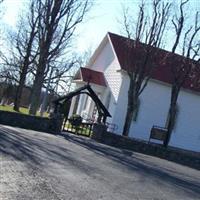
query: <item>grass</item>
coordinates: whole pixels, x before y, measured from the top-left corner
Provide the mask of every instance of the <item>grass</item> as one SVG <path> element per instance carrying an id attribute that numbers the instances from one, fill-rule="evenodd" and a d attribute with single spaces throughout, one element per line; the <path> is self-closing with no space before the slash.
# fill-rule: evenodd
<path id="1" fill-rule="evenodd" d="M 13 112 L 17 112 L 13 110 L 13 106 L 7 105 L 4 106 L 0 105 L 0 110 L 4 111 Z M 28 108 L 20 107 L 20 113 L 29 115 L 29 111 Z M 50 116 L 49 115 L 49 114 L 45 112 L 43 116 L 46 117 Z M 40 114 L 37 110 L 36 116 L 40 116 Z"/>
<path id="2" fill-rule="evenodd" d="M 77 127 L 77 129 L 70 124 L 71 123 L 66 123 L 65 126 L 66 129 L 71 131 L 79 135 L 87 136 L 91 136 L 92 135 L 92 131 L 88 130 L 90 129 L 86 127 L 82 127 L 81 125 Z"/>

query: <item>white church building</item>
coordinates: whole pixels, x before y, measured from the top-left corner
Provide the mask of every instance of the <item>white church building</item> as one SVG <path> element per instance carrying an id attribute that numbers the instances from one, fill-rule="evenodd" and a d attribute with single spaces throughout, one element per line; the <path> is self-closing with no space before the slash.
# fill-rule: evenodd
<path id="1" fill-rule="evenodd" d="M 111 118 L 107 118 L 107 122 L 108 122 L 116 126 L 114 132 L 117 134 L 122 134 L 126 114 L 128 98 L 129 79 L 124 65 L 126 58 L 124 43 L 125 38 L 121 36 L 108 32 L 92 56 L 87 66 L 79 70 L 74 79 L 77 88 L 82 86 L 89 82 L 93 89 L 101 100 L 112 116 Z M 129 134 L 129 137 L 131 137 L 148 141 L 152 126 L 157 125 L 155 126 L 165 127 L 169 110 L 171 90 L 171 80 L 169 70 L 169 68 L 160 68 L 158 67 L 140 97 L 140 104 L 137 115 L 138 116 L 133 119 Z M 200 88 L 195 88 L 191 83 L 187 83 L 182 87 L 178 100 L 178 113 L 175 127 L 172 133 L 169 145 L 193 151 L 200 152 Z M 82 94 L 77 97 L 73 97 L 70 110 L 69 116 L 73 114 L 78 114 L 91 119 L 95 119 L 97 110 L 94 103 L 90 97 L 85 94 Z"/>

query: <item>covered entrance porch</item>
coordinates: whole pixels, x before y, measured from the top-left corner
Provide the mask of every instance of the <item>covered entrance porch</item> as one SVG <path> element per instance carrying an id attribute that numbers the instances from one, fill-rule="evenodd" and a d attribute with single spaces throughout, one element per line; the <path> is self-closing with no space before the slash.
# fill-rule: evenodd
<path id="1" fill-rule="evenodd" d="M 108 111 L 98 96 L 94 91 L 89 84 L 87 84 L 69 93 L 65 96 L 59 98 L 54 101 L 55 107 L 54 113 L 61 113 L 64 115 L 65 121 L 64 119 L 63 129 L 64 131 L 68 131 L 79 134 L 84 135 L 90 136 L 92 132 L 92 127 L 94 123 L 105 124 L 106 120 L 107 117 L 111 117 L 110 113 Z M 96 109 L 96 120 L 87 121 L 84 117 L 78 114 L 77 113 L 70 116 L 69 115 L 71 109 L 74 108 L 72 100 L 73 97 L 78 97 L 78 95 L 80 99 L 81 94 L 87 97 L 90 97 L 93 102 Z M 80 100 L 79 105 L 83 103 Z"/>

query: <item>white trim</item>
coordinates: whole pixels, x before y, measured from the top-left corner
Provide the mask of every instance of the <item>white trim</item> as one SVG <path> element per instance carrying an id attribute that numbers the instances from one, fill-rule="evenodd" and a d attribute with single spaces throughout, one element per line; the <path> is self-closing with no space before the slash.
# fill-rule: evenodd
<path id="1" fill-rule="evenodd" d="M 105 36 L 98 47 L 96 49 L 93 54 L 89 60 L 88 64 L 87 65 L 86 64 L 87 68 L 91 68 L 91 67 L 95 61 L 97 57 L 101 51 L 104 46 L 106 45 L 108 39 L 106 34 Z"/>
<path id="2" fill-rule="evenodd" d="M 110 37 L 109 33 L 107 33 L 107 36 L 111 46 L 111 48 L 113 52 L 118 64 L 120 68 L 119 70 L 123 69 L 122 68 L 122 66 L 121 66 L 118 58 L 112 43 L 112 41 Z"/>

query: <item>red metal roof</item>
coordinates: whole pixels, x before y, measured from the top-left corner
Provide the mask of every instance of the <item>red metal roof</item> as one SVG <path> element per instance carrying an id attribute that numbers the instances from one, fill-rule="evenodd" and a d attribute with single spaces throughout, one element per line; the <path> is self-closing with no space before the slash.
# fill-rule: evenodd
<path id="1" fill-rule="evenodd" d="M 76 75 L 74 79 L 75 80 L 81 80 L 85 82 L 93 83 L 101 86 L 106 86 L 106 81 L 103 73 L 98 71 L 93 70 L 88 68 L 84 68 L 82 66 Z"/>
<path id="2" fill-rule="evenodd" d="M 115 34 L 111 33 L 108 33 L 118 60 L 122 69 L 126 71 L 134 71 L 134 67 L 138 63 L 143 62 L 144 58 L 144 50 L 145 50 L 144 46 L 145 44 L 140 43 L 138 48 L 137 49 L 133 47 L 134 40 L 129 40 L 129 42 L 128 43 L 128 38 Z M 177 54 L 173 54 L 165 50 L 151 47 L 155 52 L 156 56 L 153 57 L 155 58 L 148 63 L 150 63 L 154 65 L 154 69 L 152 73 L 152 78 L 163 82 L 171 84 L 173 79 L 172 73 L 171 71 L 171 67 L 176 65 L 180 65 L 180 61 L 181 63 L 183 59 L 183 57 Z M 183 88 L 189 89 L 195 91 L 200 92 L 200 87 L 199 85 L 194 83 L 193 79 L 189 79 L 184 82 Z M 163 59 L 167 57 L 168 55 L 168 59 Z"/>

